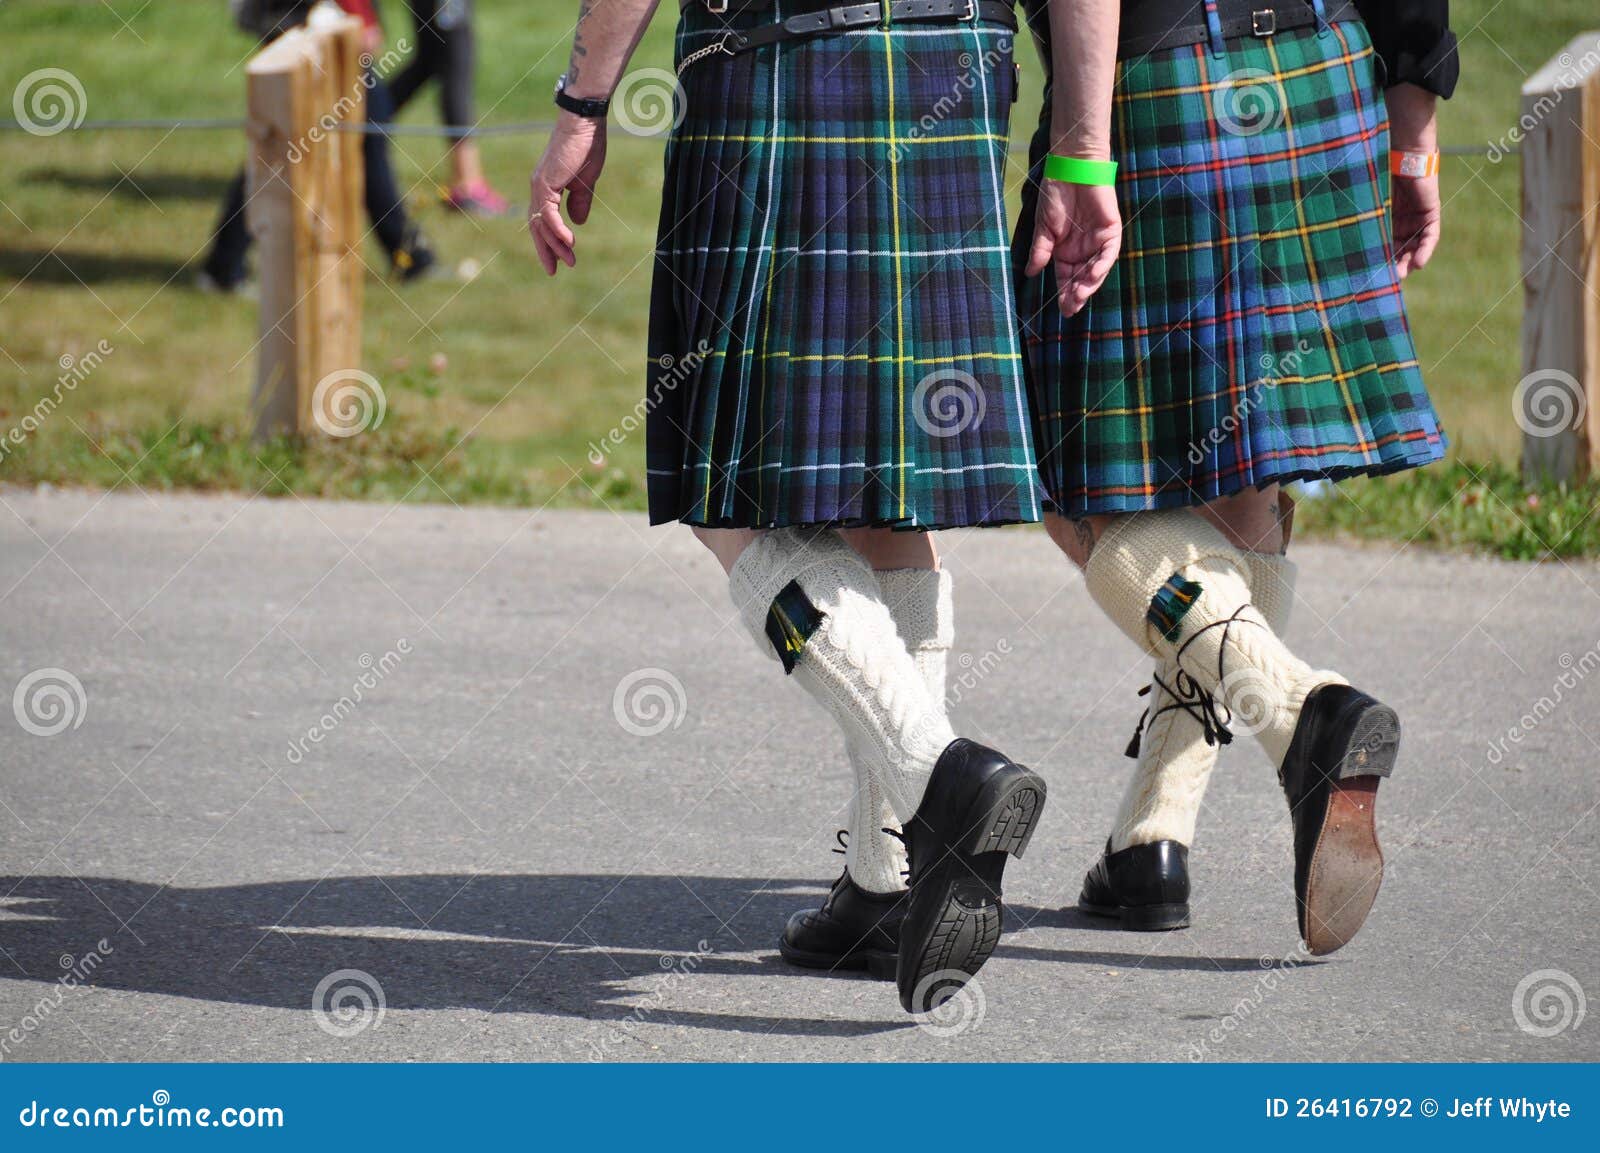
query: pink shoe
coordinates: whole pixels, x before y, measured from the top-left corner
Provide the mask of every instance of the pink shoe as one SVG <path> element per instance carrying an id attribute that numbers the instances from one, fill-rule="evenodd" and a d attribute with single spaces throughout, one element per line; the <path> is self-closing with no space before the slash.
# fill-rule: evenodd
<path id="1" fill-rule="evenodd" d="M 480 181 L 473 184 L 454 186 L 446 192 L 445 201 L 449 207 L 467 214 L 483 217 L 503 217 L 509 215 L 511 204 L 485 181 Z"/>

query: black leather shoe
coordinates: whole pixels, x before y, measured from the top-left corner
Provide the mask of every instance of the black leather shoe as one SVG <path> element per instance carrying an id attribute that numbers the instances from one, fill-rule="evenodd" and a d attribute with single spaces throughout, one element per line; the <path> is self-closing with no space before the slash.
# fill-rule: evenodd
<path id="1" fill-rule="evenodd" d="M 1077 907 L 1086 914 L 1118 920 L 1121 928 L 1137 931 L 1163 931 L 1184 928 L 1190 924 L 1189 894 L 1190 884 L 1187 869 L 1188 847 L 1171 839 L 1132 846 L 1113 852 L 1109 840 L 1105 851 L 1086 876 Z"/>
<path id="2" fill-rule="evenodd" d="M 901 1004 L 909 1012 L 927 1012 L 957 993 L 990 957 L 1000 937 L 1002 877 L 1007 855 L 1023 856 L 1047 797 L 1044 779 L 993 750 L 959 738 L 942 752 L 914 818 L 904 826 L 911 873 L 909 908 L 900 931 L 897 980 Z"/>
<path id="3" fill-rule="evenodd" d="M 1376 790 L 1381 779 L 1391 774 L 1400 742 L 1400 721 L 1395 711 L 1348 685 L 1328 684 L 1314 689 L 1307 698 L 1279 775 L 1290 807 L 1294 828 L 1296 893 L 1301 937 L 1315 955 L 1329 954 L 1347 943 L 1361 929 L 1380 887 L 1384 863 L 1374 827 Z"/>
<path id="4" fill-rule="evenodd" d="M 790 918 L 779 944 L 781 956 L 792 965 L 811 969 L 867 971 L 875 978 L 892 981 L 895 976 L 900 928 L 908 907 L 906 891 L 880 895 L 859 887 L 846 872 L 835 882 L 821 908 L 799 911 Z"/>

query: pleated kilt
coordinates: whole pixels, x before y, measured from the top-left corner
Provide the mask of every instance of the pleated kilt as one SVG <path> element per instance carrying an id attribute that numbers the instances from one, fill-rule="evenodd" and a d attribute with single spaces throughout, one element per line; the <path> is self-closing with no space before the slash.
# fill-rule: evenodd
<path id="1" fill-rule="evenodd" d="M 1446 443 L 1422 381 L 1393 262 L 1387 113 L 1366 26 L 1355 21 L 1230 43 L 1220 59 L 1203 43 L 1122 61 L 1114 105 L 1113 146 L 1125 232 L 1121 257 L 1104 286 L 1077 317 L 1062 320 L 1050 271 L 1029 282 L 1019 267 L 1032 233 L 1038 179 L 1048 144 L 1043 124 L 1032 147 L 1033 170 L 1017 235 L 1018 284 L 1043 480 L 1053 506 L 1069 517 L 1197 504 L 1252 487 L 1302 479 L 1384 474 L 1425 464 L 1443 457 Z M 1045 27 L 1042 0 L 1028 0 L 1036 32 Z"/>
<path id="2" fill-rule="evenodd" d="M 1041 508 L 1013 293 L 1004 191 L 1010 111 L 1015 95 L 1011 32 L 996 24 L 907 25 L 824 36 L 698 61 L 681 76 L 684 118 L 670 137 L 650 315 L 647 454 L 650 520 L 720 527 L 831 525 L 929 529 L 1038 520 Z M 726 32 L 794 14 L 785 4 L 758 16 L 713 17 L 697 4 L 685 8 L 676 38 L 679 61 Z"/>

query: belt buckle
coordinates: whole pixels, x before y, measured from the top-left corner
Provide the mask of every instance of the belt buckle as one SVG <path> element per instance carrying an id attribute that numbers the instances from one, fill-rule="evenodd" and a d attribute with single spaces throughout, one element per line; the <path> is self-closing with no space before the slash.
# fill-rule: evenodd
<path id="1" fill-rule="evenodd" d="M 1274 35 L 1277 31 L 1277 17 L 1275 9 L 1269 8 L 1251 11 L 1252 26 L 1252 35 L 1258 38 L 1265 38 Z"/>
<path id="2" fill-rule="evenodd" d="M 727 13 L 730 0 L 705 0 L 706 5 L 710 13 L 721 15 Z"/>

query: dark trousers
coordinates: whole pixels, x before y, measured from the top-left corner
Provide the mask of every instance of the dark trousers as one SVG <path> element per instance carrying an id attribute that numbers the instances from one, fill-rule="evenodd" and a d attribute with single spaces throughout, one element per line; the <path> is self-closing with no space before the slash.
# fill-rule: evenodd
<path id="1" fill-rule="evenodd" d="M 473 90 L 475 52 L 471 0 L 407 0 L 416 29 L 417 45 L 407 67 L 391 82 L 396 111 L 403 108 L 429 80 L 438 79 L 440 86 L 442 120 L 448 127 L 464 129 L 474 127 Z"/>
<path id="2" fill-rule="evenodd" d="M 365 173 L 365 204 L 373 231 L 391 257 L 403 246 L 408 222 L 404 201 L 394 175 L 390 159 L 388 137 L 381 133 L 368 133 L 362 138 Z M 246 256 L 252 241 L 245 221 L 246 175 L 242 170 L 229 188 L 214 236 L 212 249 L 203 267 L 220 284 L 228 288 L 244 279 L 246 272 Z M 394 109 L 388 89 L 377 77 L 369 74 L 370 87 L 367 93 L 367 119 L 370 124 L 382 126 L 392 121 Z"/>

